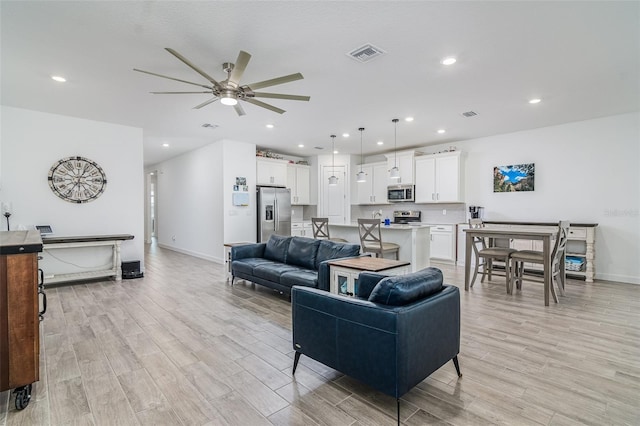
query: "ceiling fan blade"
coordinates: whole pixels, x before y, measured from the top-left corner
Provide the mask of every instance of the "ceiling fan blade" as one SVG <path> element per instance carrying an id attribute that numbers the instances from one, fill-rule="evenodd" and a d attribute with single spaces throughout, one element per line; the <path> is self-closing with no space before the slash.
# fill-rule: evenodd
<path id="1" fill-rule="evenodd" d="M 293 95 L 283 94 L 272 93 L 258 92 L 254 92 L 254 96 L 256 97 L 269 98 L 282 99 L 291 100 L 304 101 L 308 101 L 310 100 L 310 96 Z"/>
<path id="2" fill-rule="evenodd" d="M 216 87 L 220 87 L 219 83 L 205 72 L 196 66 L 192 63 L 186 58 L 174 50 L 170 48 L 165 48 L 166 50 L 184 63 L 205 78 L 209 81 Z"/>
<path id="3" fill-rule="evenodd" d="M 268 109 L 277 113 L 282 114 L 286 111 L 269 104 L 263 102 L 252 98 L 244 98 L 243 100 L 249 103 Z"/>
<path id="4" fill-rule="evenodd" d="M 242 116 L 246 115 L 246 113 L 240 103 L 237 103 L 234 107 L 235 110 L 238 115 L 238 116 Z"/>
<path id="5" fill-rule="evenodd" d="M 237 58 L 228 80 L 229 84 L 236 88 L 239 86 L 239 82 L 251 57 L 249 53 L 241 50 Z"/>
<path id="6" fill-rule="evenodd" d="M 209 93 L 213 93 L 210 91 L 204 91 L 200 92 L 151 92 L 149 93 L 156 94 L 196 94 Z"/>
<path id="7" fill-rule="evenodd" d="M 155 76 L 172 80 L 194 85 L 212 90 L 214 89 L 212 87 L 201 84 L 179 79 L 155 73 L 134 68 L 133 70 L 139 72 L 144 73 Z"/>
<path id="8" fill-rule="evenodd" d="M 214 98 L 208 100 L 192 108 L 195 109 L 199 109 L 213 102 L 214 102 L 219 99 L 218 97 L 214 97 Z"/>
<path id="9" fill-rule="evenodd" d="M 276 85 L 278 85 L 293 81 L 299 80 L 304 78 L 301 73 L 297 73 L 259 82 L 246 85 L 252 90 L 255 90 Z"/>

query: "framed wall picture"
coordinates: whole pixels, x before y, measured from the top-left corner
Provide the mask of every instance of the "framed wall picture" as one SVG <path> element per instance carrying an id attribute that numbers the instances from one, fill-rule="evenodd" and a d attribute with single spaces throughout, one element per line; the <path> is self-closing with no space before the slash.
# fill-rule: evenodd
<path id="1" fill-rule="evenodd" d="M 529 163 L 527 164 L 523 164 L 503 166 L 498 166 L 494 167 L 493 177 L 494 187 L 494 192 L 509 192 L 534 191 L 535 169 L 535 163 Z"/>

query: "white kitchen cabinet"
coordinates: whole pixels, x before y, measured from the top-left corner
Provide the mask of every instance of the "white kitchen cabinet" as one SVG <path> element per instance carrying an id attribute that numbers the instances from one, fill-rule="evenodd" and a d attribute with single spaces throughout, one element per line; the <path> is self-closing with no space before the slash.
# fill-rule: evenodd
<path id="1" fill-rule="evenodd" d="M 287 187 L 291 189 L 291 205 L 306 205 L 310 204 L 310 166 L 295 164 L 287 164 Z"/>
<path id="2" fill-rule="evenodd" d="M 282 160 L 266 158 L 256 158 L 256 180 L 257 185 L 287 186 L 287 166 L 288 162 L 286 160 Z"/>
<path id="3" fill-rule="evenodd" d="M 415 174 L 416 178 L 415 185 L 415 203 L 441 203 L 464 202 L 463 192 L 462 163 L 462 154 L 460 151 L 452 152 L 415 157 Z"/>
<path id="4" fill-rule="evenodd" d="M 430 232 L 431 239 L 430 248 L 430 258 L 433 259 L 444 260 L 454 262 L 456 257 L 455 250 L 455 240 L 456 236 L 454 231 L 455 225 L 432 225 Z"/>
<path id="5" fill-rule="evenodd" d="M 398 184 L 411 184 L 415 183 L 414 163 L 415 153 L 414 151 L 403 151 L 401 152 L 385 154 L 387 158 L 387 181 L 389 185 Z M 389 171 L 397 164 L 400 175 L 400 179 L 389 179 Z"/>
<path id="6" fill-rule="evenodd" d="M 310 222 L 293 222 L 291 225 L 291 235 L 294 236 L 313 238 L 313 233 L 312 226 Z"/>
<path id="7" fill-rule="evenodd" d="M 386 161 L 379 163 L 362 164 L 362 169 L 366 174 L 367 182 L 356 183 L 357 187 L 357 195 L 356 199 L 357 203 L 362 205 L 371 204 L 388 204 L 387 199 L 388 173 Z M 357 171 L 360 172 L 360 166 L 357 166 Z"/>

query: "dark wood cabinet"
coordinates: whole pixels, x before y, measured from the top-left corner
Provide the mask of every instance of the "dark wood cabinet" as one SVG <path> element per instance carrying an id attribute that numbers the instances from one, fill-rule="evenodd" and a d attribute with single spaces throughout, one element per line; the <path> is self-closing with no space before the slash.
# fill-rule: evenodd
<path id="1" fill-rule="evenodd" d="M 29 401 L 32 384 L 39 380 L 39 360 L 40 346 L 39 333 L 38 252 L 42 252 L 42 242 L 38 231 L 2 231 L 0 235 L 0 391 L 17 389 L 16 408 L 25 408 Z"/>

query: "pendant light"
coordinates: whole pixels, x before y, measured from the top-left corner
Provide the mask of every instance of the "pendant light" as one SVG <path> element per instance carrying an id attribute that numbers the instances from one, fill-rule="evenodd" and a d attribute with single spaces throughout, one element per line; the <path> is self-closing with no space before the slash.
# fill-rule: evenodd
<path id="1" fill-rule="evenodd" d="M 357 174 L 357 181 L 358 183 L 362 183 L 366 182 L 366 173 L 362 170 L 363 156 L 362 150 L 363 144 L 363 131 L 366 129 L 362 127 L 358 129 L 360 131 L 361 135 L 361 153 L 360 170 Z"/>
<path id="2" fill-rule="evenodd" d="M 332 174 L 329 178 L 329 186 L 336 186 L 338 182 L 338 178 L 335 175 L 335 141 L 336 135 L 331 135 L 332 141 Z"/>
<path id="3" fill-rule="evenodd" d="M 397 165 L 397 124 L 399 120 L 399 119 L 396 118 L 391 121 L 394 123 L 394 166 L 390 171 L 390 179 L 400 179 L 400 174 L 399 169 Z"/>

